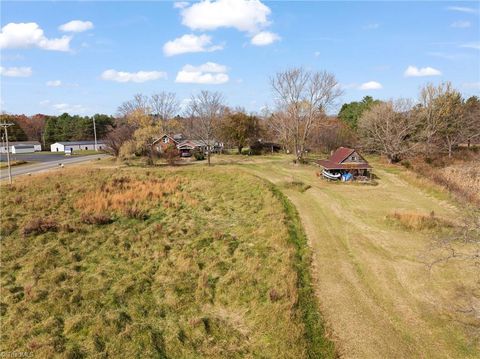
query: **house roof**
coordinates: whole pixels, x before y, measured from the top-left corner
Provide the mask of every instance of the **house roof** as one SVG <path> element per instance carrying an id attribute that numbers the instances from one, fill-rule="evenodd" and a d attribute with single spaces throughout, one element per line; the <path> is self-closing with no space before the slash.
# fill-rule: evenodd
<path id="1" fill-rule="evenodd" d="M 173 142 L 178 143 L 179 141 L 179 139 L 178 138 L 174 138 L 178 135 L 163 134 L 161 137 L 157 138 L 153 141 L 153 144 L 155 144 L 161 140 L 165 137 L 166 137 L 170 138 Z"/>
<path id="2" fill-rule="evenodd" d="M 72 141 L 70 142 L 57 142 L 54 144 L 60 144 L 65 146 L 66 145 L 94 145 L 95 143 L 95 141 Z M 104 142 L 100 140 L 98 140 L 97 142 L 97 146 L 99 144 L 104 144 Z"/>
<path id="3" fill-rule="evenodd" d="M 329 159 L 325 160 L 320 160 L 316 162 L 324 168 L 331 170 L 332 169 L 367 169 L 371 168 L 367 161 L 362 158 L 364 162 L 343 162 L 353 153 L 357 151 L 354 149 L 344 147 L 340 147 L 335 151 Z"/>
<path id="4" fill-rule="evenodd" d="M 17 149 L 24 149 L 28 148 L 29 149 L 34 148 L 34 145 L 32 144 L 16 144 L 18 145 L 14 145 L 12 146 L 16 148 Z"/>
<path id="5" fill-rule="evenodd" d="M 340 163 L 342 162 L 350 156 L 356 150 L 349 148 L 343 147 L 339 147 L 331 156 L 329 160 L 330 161 L 334 163 Z"/>
<path id="6" fill-rule="evenodd" d="M 42 144 L 38 141 L 9 141 L 9 146 L 27 145 L 40 145 Z"/>

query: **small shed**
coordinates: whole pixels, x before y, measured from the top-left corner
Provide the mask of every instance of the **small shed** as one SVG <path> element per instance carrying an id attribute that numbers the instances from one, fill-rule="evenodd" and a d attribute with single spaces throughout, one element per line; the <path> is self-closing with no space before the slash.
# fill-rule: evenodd
<path id="1" fill-rule="evenodd" d="M 347 179 L 366 180 L 371 178 L 371 172 L 372 168 L 364 158 L 364 157 L 360 155 L 358 151 L 354 149 L 345 147 L 340 147 L 333 153 L 329 159 L 316 161 L 323 168 L 322 175 L 326 178 L 332 180 Z"/>

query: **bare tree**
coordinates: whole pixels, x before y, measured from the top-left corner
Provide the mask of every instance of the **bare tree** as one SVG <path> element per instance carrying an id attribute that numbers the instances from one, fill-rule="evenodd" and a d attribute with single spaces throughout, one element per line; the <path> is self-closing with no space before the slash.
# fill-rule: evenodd
<path id="1" fill-rule="evenodd" d="M 210 165 L 211 152 L 214 146 L 216 126 L 222 117 L 226 108 L 223 102 L 223 96 L 218 92 L 212 92 L 203 90 L 197 95 L 192 96 L 187 109 L 191 122 L 191 129 L 192 135 L 196 137 L 204 146 L 206 148 L 207 154 L 208 165 Z"/>
<path id="2" fill-rule="evenodd" d="M 443 125 L 441 116 L 439 115 L 442 111 L 438 103 L 437 99 L 444 94 L 451 90 L 451 83 L 443 83 L 437 86 L 432 84 L 428 84 L 421 88 L 419 98 L 420 106 L 417 112 L 421 125 L 421 131 L 420 136 L 425 144 L 425 153 L 428 157 L 431 155 L 435 144 L 438 142 L 439 133 Z"/>
<path id="3" fill-rule="evenodd" d="M 149 97 L 139 93 L 134 95 L 133 99 L 128 101 L 123 102 L 117 109 L 118 113 L 123 117 L 126 117 L 133 112 L 140 111 L 146 114 L 150 114 L 151 110 L 149 106 Z"/>
<path id="4" fill-rule="evenodd" d="M 104 139 L 106 146 L 106 151 L 112 154 L 116 157 L 118 157 L 120 153 L 121 148 L 124 143 L 132 138 L 134 131 L 134 127 L 128 124 L 124 121 L 119 121 L 115 127 L 110 129 Z"/>
<path id="5" fill-rule="evenodd" d="M 439 148 L 445 150 L 451 158 L 454 148 L 463 142 L 467 142 L 480 135 L 480 125 L 478 115 L 473 115 L 466 103 L 464 103 L 461 94 L 452 87 L 451 83 L 447 82 L 436 86 L 429 84 L 425 85 L 421 90 L 420 95 L 420 106 L 417 111 L 417 115 L 420 121 L 420 139 L 425 142 L 425 152 L 427 156 L 431 156 L 433 148 Z"/>
<path id="6" fill-rule="evenodd" d="M 417 118 L 412 111 L 412 105 L 410 101 L 403 99 L 394 101 L 384 102 L 375 105 L 370 109 L 363 113 L 359 121 L 359 130 L 364 147 L 368 150 L 386 155 L 390 162 L 398 162 L 404 156 L 414 150 L 418 143 L 412 139 L 417 126 Z"/>
<path id="7" fill-rule="evenodd" d="M 149 102 L 151 111 L 154 117 L 160 120 L 162 124 L 162 128 L 164 132 L 169 132 L 168 124 L 169 120 L 172 120 L 174 116 L 178 114 L 180 110 L 180 104 L 177 98 L 175 93 L 161 91 L 163 92 L 157 93 L 152 95 Z"/>
<path id="8" fill-rule="evenodd" d="M 294 68 L 286 71 L 277 73 L 271 80 L 271 84 L 276 100 L 277 111 L 273 115 L 272 122 L 277 128 L 281 138 L 284 138 L 287 143 L 291 143 L 298 160 L 303 158 L 312 129 L 320 124 L 322 120 L 326 118 L 326 111 L 333 106 L 334 102 L 342 93 L 342 92 L 334 75 L 325 71 L 319 72 L 315 72 L 307 71 L 301 68 Z"/>

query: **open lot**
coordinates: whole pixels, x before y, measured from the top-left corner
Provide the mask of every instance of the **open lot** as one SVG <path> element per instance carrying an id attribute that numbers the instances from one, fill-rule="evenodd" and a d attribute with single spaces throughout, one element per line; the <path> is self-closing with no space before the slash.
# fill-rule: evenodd
<path id="1" fill-rule="evenodd" d="M 2 188 L 2 226 L 1 259 L 2 313 L 1 351 L 31 351 L 37 356 L 95 357 L 228 358 L 302 358 L 312 351 L 312 341 L 322 337 L 322 330 L 312 333 L 304 324 L 316 330 L 313 323 L 316 313 L 305 309 L 309 304 L 308 291 L 297 282 L 297 271 L 303 268 L 308 274 L 308 264 L 297 262 L 304 254 L 297 254 L 282 204 L 264 181 L 235 168 L 193 166 L 180 168 L 119 168 L 105 161 L 95 169 L 79 168 L 18 178 L 12 188 Z M 322 356 L 333 356 L 332 346 L 326 341 Z"/>
<path id="2" fill-rule="evenodd" d="M 337 355 L 347 358 L 475 358 L 479 356 L 479 319 L 469 309 L 477 305 L 478 271 L 469 263 L 457 258 L 429 267 L 442 253 L 435 250 L 440 235 L 447 234 L 465 214 L 443 191 L 426 181 L 417 180 L 405 169 L 374 162 L 377 186 L 325 182 L 317 177 L 315 166 L 294 165 L 287 156 L 214 156 L 214 166 L 208 169 L 202 161 L 190 166 L 148 168 L 120 166 L 108 160 L 97 162 L 92 170 L 76 169 L 65 170 L 60 176 L 39 175 L 17 180 L 13 190 L 2 198 L 2 223 L 8 223 L 6 236 L 2 241 L 2 290 L 7 294 L 2 305 L 4 325 L 1 348 L 33 348 L 41 355 L 82 353 L 89 355 L 137 355 L 141 352 L 162 357 L 307 357 L 309 345 L 306 322 L 301 317 L 297 275 L 293 269 L 294 248 L 286 243 L 290 231 L 281 205 L 263 180 L 270 181 L 291 200 L 300 215 L 313 256 L 311 269 L 315 291 L 327 328 L 327 336 L 334 340 Z M 396 218 L 425 219 L 431 227 L 410 227 Z M 36 223 L 35 218 L 53 219 L 53 223 Z M 321 355 L 334 355 L 327 343 Z"/>

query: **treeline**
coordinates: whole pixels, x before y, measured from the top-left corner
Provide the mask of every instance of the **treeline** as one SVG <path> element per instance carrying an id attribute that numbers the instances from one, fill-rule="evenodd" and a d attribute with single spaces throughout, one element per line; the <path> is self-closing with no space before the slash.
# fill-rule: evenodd
<path id="1" fill-rule="evenodd" d="M 50 144 L 61 141 L 90 140 L 94 139 L 94 132 L 93 121 L 95 120 L 97 139 L 103 139 L 115 124 L 115 118 L 104 114 L 96 114 L 92 117 L 86 116 L 71 115 L 65 113 L 59 116 L 53 116 L 38 114 L 33 116 L 2 114 L 0 116 L 0 122 L 14 123 L 8 129 L 9 141 L 38 141 L 47 149 Z"/>
<path id="2" fill-rule="evenodd" d="M 295 68 L 275 74 L 271 79 L 272 98 L 276 99 L 273 108 L 264 110 L 263 114 L 250 114 L 242 109 L 229 108 L 220 92 L 203 91 L 191 96 L 186 107 L 182 109 L 175 93 L 161 92 L 147 96 L 139 93 L 119 106 L 117 117 L 98 114 L 92 117 L 73 116 L 66 113 L 59 116 L 36 115 L 31 117 L 2 114 L 2 119 L 16 124 L 9 129 L 10 140 L 36 140 L 47 145 L 59 141 L 84 140 L 94 139 L 93 120 L 95 120 L 98 139 L 104 139 L 115 156 L 145 155 L 152 161 L 155 154 L 154 143 L 164 134 L 183 133 L 185 137 L 199 141 L 207 148 L 218 142 L 223 142 L 228 147 L 237 149 L 240 154 L 245 147 L 261 152 L 263 143 L 278 143 L 284 151 L 295 155 L 301 163 L 306 153 L 314 151 L 330 152 L 340 146 L 356 146 L 365 151 L 384 155 L 392 162 L 397 162 L 410 156 L 421 155 L 426 158 L 436 154 L 451 154 L 460 146 L 480 141 L 480 99 L 475 96 L 465 99 L 449 82 L 438 85 L 427 84 L 421 89 L 417 100 L 401 99 L 382 101 L 368 96 L 359 101 L 343 104 L 337 116 L 328 115 L 337 105 L 342 93 L 341 87 L 333 74 L 325 71 L 308 71 L 302 68 Z"/>
<path id="3" fill-rule="evenodd" d="M 438 85 L 426 84 L 420 91 L 417 101 L 406 99 L 398 99 L 387 101 L 374 100 L 370 97 L 366 97 L 361 101 L 343 105 L 338 117 L 350 128 L 353 138 L 364 150 L 384 155 L 392 162 L 397 162 L 408 157 L 420 155 L 426 158 L 445 154 L 451 157 L 454 150 L 463 145 L 468 146 L 472 143 L 480 143 L 480 99 L 474 95 L 466 99 L 449 83 L 443 83 Z"/>

